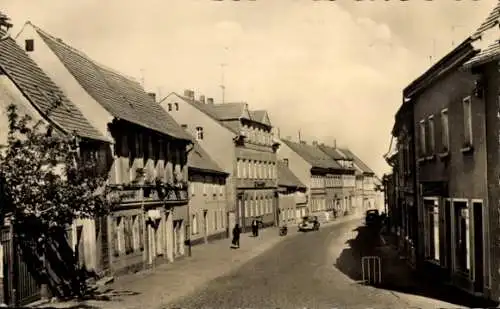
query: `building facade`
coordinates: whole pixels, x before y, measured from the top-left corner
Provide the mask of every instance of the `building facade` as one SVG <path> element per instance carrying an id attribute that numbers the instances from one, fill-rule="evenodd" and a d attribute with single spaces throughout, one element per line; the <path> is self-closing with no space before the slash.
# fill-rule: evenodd
<path id="1" fill-rule="evenodd" d="M 300 218 L 306 215 L 307 204 L 306 187 L 292 172 L 288 167 L 288 162 L 284 161 L 278 161 L 278 185 L 279 189 L 278 193 L 279 197 L 279 220 L 280 224 L 293 224 L 298 223 Z"/>
<path id="2" fill-rule="evenodd" d="M 191 137 L 146 93 L 139 83 L 111 69 L 97 63 L 79 51 L 36 26 L 28 22 L 17 37 L 17 42 L 60 88 L 68 98 L 75 103 L 93 126 L 103 135 L 112 140 L 112 146 L 98 153 L 100 159 L 108 168 L 110 185 L 121 201 L 109 217 L 99 219 L 95 227 L 95 237 L 91 241 L 95 241 L 97 247 L 95 268 L 97 272 L 118 274 L 134 269 L 140 269 L 164 261 L 171 261 L 184 254 L 184 243 L 188 229 L 187 154 L 192 147 Z"/>
<path id="3" fill-rule="evenodd" d="M 287 164 L 289 168 L 301 182 L 305 184 L 307 188 L 306 192 L 308 200 L 307 214 L 318 216 L 320 220 L 327 221 L 339 213 L 339 206 L 335 204 L 336 200 L 334 190 L 341 185 L 341 178 L 337 177 L 340 173 L 342 169 L 335 161 L 317 147 L 317 143 L 313 145 L 308 144 L 304 141 L 295 142 L 288 139 L 283 139 L 278 153 L 278 157 Z"/>
<path id="4" fill-rule="evenodd" d="M 418 237 L 418 214 L 416 188 L 416 174 L 414 122 L 413 109 L 410 103 L 406 103 L 398 111 L 395 118 L 395 124 L 393 128 L 392 134 L 396 141 L 396 153 L 387 161 L 393 168 L 392 179 L 392 184 L 391 188 L 395 190 L 395 200 L 391 198 L 390 216 L 391 220 L 391 226 L 398 237 L 398 250 L 404 255 L 411 266 L 415 268 L 417 263 Z"/>
<path id="5" fill-rule="evenodd" d="M 190 200 L 189 198 L 190 230 L 191 235 L 190 240 L 192 245 L 207 243 L 213 240 L 225 238 L 227 237 L 228 224 L 226 215 L 227 209 L 226 179 L 228 174 L 221 169 L 198 143 L 195 143 L 194 149 L 188 154 L 189 180 L 189 188 Z"/>
<path id="6" fill-rule="evenodd" d="M 35 122 L 41 120 L 43 124 L 53 126 L 55 133 L 60 135 L 75 134 L 79 140 L 80 155 L 83 160 L 99 149 L 109 149 L 110 141 L 93 126 L 82 113 L 80 109 L 71 101 L 47 75 L 26 53 L 22 48 L 18 46 L 13 38 L 5 37 L 0 42 L 0 145 L 5 145 L 7 141 L 7 135 L 9 131 L 7 115 L 7 107 L 12 104 L 16 106 L 19 116 L 28 115 Z M 14 246 L 9 242 L 1 242 L 4 247 L 3 252 L 9 252 L 13 254 L 1 256 L 4 263 L 1 285 L 2 289 L 0 303 L 11 305 L 21 305 L 40 298 L 41 290 L 39 277 L 35 276 L 40 270 L 33 261 L 26 256 L 30 256 L 22 242 L 21 237 L 17 237 L 20 246 Z M 88 240 L 95 238 L 95 221 L 90 219 L 80 220 L 76 219 L 72 226 L 67 226 L 67 246 L 61 246 L 60 251 L 67 249 L 74 258 L 74 266 L 71 261 L 47 260 L 48 264 L 64 262 L 69 264 L 68 268 L 79 266 L 92 270 L 96 264 L 96 243 Z M 9 219 L 4 221 L 4 217 L 10 217 L 4 212 L 9 211 L 3 196 L 0 191 L 0 202 L 3 212 L 1 216 L 3 237 L 12 237 L 22 232 L 11 226 Z M 60 276 L 60 273 L 49 272 L 51 276 Z M 0 38 L 5 33 L 0 32 Z M 20 271 L 26 268 L 30 271 Z M 17 259 L 16 264 L 12 258 Z"/>
<path id="7" fill-rule="evenodd" d="M 356 213 L 360 207 L 356 204 L 355 175 L 354 161 L 335 146 L 331 147 L 322 143 L 317 147 L 332 159 L 341 167 L 337 169 L 335 174 L 332 174 L 334 181 L 332 182 L 333 186 L 333 198 L 334 206 L 338 216 Z"/>
<path id="8" fill-rule="evenodd" d="M 276 152 L 278 145 L 274 140 L 271 132 L 272 126 L 266 111 L 250 111 L 247 103 L 233 103 L 215 104 L 212 99 L 201 96 L 196 100 L 193 90 L 186 90 L 183 95 L 171 93 L 159 103 L 176 121 L 185 126 L 188 131 L 195 136 L 198 142 L 221 168 L 230 175 L 227 180 L 228 211 L 227 215 L 228 227 L 232 227 L 238 222 L 244 231 L 249 231 L 249 226 L 253 219 L 259 219 L 265 226 L 275 225 L 278 218 L 277 213 L 277 177 Z"/>

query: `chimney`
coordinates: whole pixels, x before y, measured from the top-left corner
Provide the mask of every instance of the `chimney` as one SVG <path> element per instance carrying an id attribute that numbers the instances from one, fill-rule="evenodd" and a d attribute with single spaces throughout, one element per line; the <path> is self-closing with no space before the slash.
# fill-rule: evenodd
<path id="1" fill-rule="evenodd" d="M 214 104 L 214 102 L 213 98 L 207 98 L 207 104 Z"/>
<path id="2" fill-rule="evenodd" d="M 201 103 L 205 104 L 205 96 L 204 95 L 200 95 L 199 100 Z"/>
<path id="3" fill-rule="evenodd" d="M 190 98 L 190 99 L 194 99 L 194 91 L 192 90 L 187 89 L 185 90 L 184 91 L 184 96 Z"/>
<path id="4" fill-rule="evenodd" d="M 148 94 L 156 103 L 156 94 L 153 92 L 149 92 Z"/>

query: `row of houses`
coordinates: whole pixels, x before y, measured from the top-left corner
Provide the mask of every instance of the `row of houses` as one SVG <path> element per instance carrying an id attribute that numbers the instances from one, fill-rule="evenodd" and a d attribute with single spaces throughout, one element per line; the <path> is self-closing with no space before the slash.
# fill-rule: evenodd
<path id="1" fill-rule="evenodd" d="M 135 80 L 97 62 L 65 42 L 28 21 L 14 38 L 8 35 L 8 28 L 0 29 L 0 144 L 5 142 L 8 129 L 5 112 L 7 105 L 14 103 L 20 112 L 52 125 L 63 134 L 73 132 L 80 136 L 80 154 L 99 159 L 99 167 L 109 175 L 109 185 L 121 203 L 113 208 L 110 215 L 92 220 L 76 220 L 67 231 L 67 240 L 80 266 L 100 277 L 121 274 L 169 262 L 190 253 L 191 246 L 227 237 L 237 222 L 246 232 L 252 220 L 257 219 L 266 227 L 284 223 L 293 224 L 302 216 L 314 214 L 325 220 L 383 205 L 375 187 L 381 183 L 372 170 L 349 150 L 316 143 L 295 142 L 275 136 L 269 116 L 265 110 L 251 110 L 246 102 L 220 104 L 202 95 L 196 98 L 193 90 L 170 94 L 160 99 L 153 93 L 149 93 Z M 40 298 L 40 283 L 35 275 L 37 271 L 12 242 L 13 235 L 6 220 L 1 235 L 4 258 L 3 302 L 9 304 L 23 304 Z"/>
<path id="2" fill-rule="evenodd" d="M 500 58 L 499 31 L 500 5 L 498 3 L 478 29 L 403 90 L 403 102 L 396 115 L 392 135 L 397 140 L 396 149 L 386 159 L 392 167 L 392 173 L 384 176 L 389 213 L 393 230 L 399 237 L 401 250 L 416 269 L 456 286 L 467 292 L 497 301 L 500 295 L 499 284 L 500 251 L 499 180 L 500 175 L 499 152 L 500 105 L 499 62 Z"/>

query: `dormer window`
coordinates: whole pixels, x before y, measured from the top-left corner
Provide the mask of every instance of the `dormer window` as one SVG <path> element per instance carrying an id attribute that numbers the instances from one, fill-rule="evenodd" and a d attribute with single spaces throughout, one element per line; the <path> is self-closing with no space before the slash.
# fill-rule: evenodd
<path id="1" fill-rule="evenodd" d="M 26 39 L 25 42 L 25 50 L 26 52 L 30 52 L 34 51 L 34 40 L 32 39 Z"/>
<path id="2" fill-rule="evenodd" d="M 168 110 L 169 112 L 172 111 L 172 104 L 170 103 L 168 103 Z"/>
<path id="3" fill-rule="evenodd" d="M 196 136 L 197 140 L 203 140 L 204 136 L 203 128 L 201 127 L 196 127 Z"/>
<path id="4" fill-rule="evenodd" d="M 174 103 L 175 107 L 175 110 L 178 111 L 179 109 L 179 104 L 178 103 Z"/>

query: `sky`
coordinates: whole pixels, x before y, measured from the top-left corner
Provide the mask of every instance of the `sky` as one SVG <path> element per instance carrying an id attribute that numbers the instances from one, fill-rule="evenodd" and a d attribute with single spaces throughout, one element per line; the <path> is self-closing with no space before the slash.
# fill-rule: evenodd
<path id="1" fill-rule="evenodd" d="M 274 127 L 279 128 L 281 136 L 297 140 L 299 132 L 303 141 L 316 141 L 348 147 L 360 157 L 379 175 L 390 171 L 382 156 L 389 150 L 394 115 L 402 102 L 402 89 L 474 31 L 486 17 L 498 0 L 335 0 L 259 0 L 223 1 L 205 0 L 74 0 L 2 0 L 0 7 L 12 20 L 14 35 L 28 20 L 86 54 L 95 60 L 143 82 L 144 87 L 161 98 L 172 92 L 182 93 L 186 88 L 194 90 L 196 96 L 203 95 L 222 101 L 221 83 L 225 86 L 225 102 L 248 102 L 250 109 L 266 109 Z"/>

